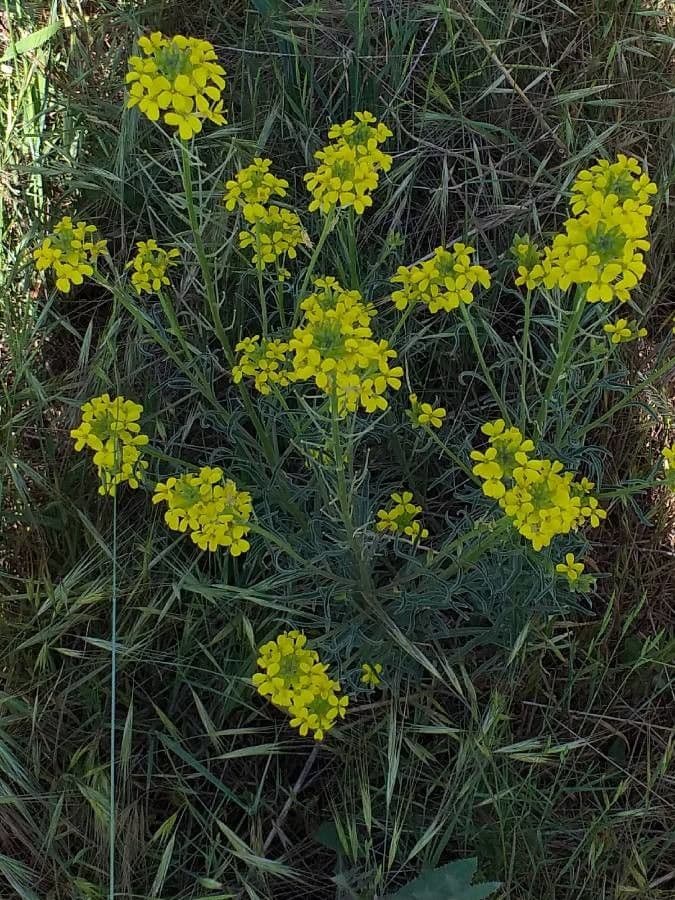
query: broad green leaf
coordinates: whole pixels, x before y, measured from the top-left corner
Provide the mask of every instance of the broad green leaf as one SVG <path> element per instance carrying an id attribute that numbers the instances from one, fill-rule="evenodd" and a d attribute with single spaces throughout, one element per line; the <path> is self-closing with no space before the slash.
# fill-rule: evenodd
<path id="1" fill-rule="evenodd" d="M 457 860 L 435 869 L 425 871 L 394 894 L 390 895 L 388 900 L 480 900 L 493 894 L 499 886 L 498 882 L 471 885 L 478 863 L 474 857 L 469 859 Z"/>
<path id="2" fill-rule="evenodd" d="M 62 28 L 62 22 L 54 22 L 26 35 L 25 35 L 8 47 L 3 55 L 0 59 L 0 62 L 6 62 L 16 57 L 36 49 L 48 41 Z"/>

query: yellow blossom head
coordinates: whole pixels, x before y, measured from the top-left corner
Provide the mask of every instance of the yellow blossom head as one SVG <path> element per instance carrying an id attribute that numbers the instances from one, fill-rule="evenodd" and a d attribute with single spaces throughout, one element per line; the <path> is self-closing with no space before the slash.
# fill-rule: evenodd
<path id="1" fill-rule="evenodd" d="M 142 447 L 148 443 L 148 437 L 142 433 L 139 420 L 143 410 L 142 406 L 120 396 L 111 399 L 109 394 L 105 393 L 86 402 L 81 408 L 82 416 L 80 425 L 70 432 L 78 452 L 88 447 L 93 453 L 93 461 L 97 469 L 100 481 L 99 494 L 115 496 L 118 485 L 125 483 L 132 488 L 137 488 L 149 464 L 142 459 Z"/>
<path id="2" fill-rule="evenodd" d="M 214 48 L 208 41 L 178 35 L 168 38 L 158 32 L 140 38 L 138 43 L 142 55 L 129 57 L 126 81 L 130 85 L 127 107 L 137 106 L 150 121 L 164 120 L 165 124 L 177 130 L 181 140 L 187 141 L 201 131 L 205 119 L 219 125 L 226 124 L 221 96 L 225 83 L 225 70 L 218 64 Z"/>
<path id="3" fill-rule="evenodd" d="M 139 295 L 144 292 L 149 293 L 158 293 L 162 288 L 170 283 L 167 272 L 170 267 L 177 265 L 180 257 L 180 251 L 174 247 L 168 250 L 159 247 L 153 238 L 146 241 L 137 242 L 137 255 L 127 264 L 127 268 L 132 268 L 131 281 Z"/>
<path id="4" fill-rule="evenodd" d="M 224 478 L 222 470 L 218 467 L 203 467 L 197 472 L 170 478 L 156 486 L 152 503 L 166 503 L 165 520 L 171 530 L 190 533 L 191 540 L 202 550 L 213 552 L 222 547 L 232 556 L 236 557 L 246 552 L 251 547 L 246 537 L 249 531 L 252 508 L 250 493 L 238 489 L 234 481 Z"/>
<path id="5" fill-rule="evenodd" d="M 415 542 L 421 539 L 426 539 L 429 535 L 428 529 L 424 528 L 417 518 L 422 511 L 422 507 L 413 503 L 413 493 L 408 491 L 391 493 L 391 499 L 392 503 L 389 507 L 383 508 L 377 511 L 378 520 L 376 524 L 376 530 L 404 536 Z"/>
<path id="6" fill-rule="evenodd" d="M 376 687 L 380 685 L 382 680 L 380 676 L 383 670 L 383 665 L 378 662 L 373 664 L 369 663 L 363 663 L 361 668 L 362 668 L 361 682 L 369 687 Z"/>
<path id="7" fill-rule="evenodd" d="M 98 256 L 106 251 L 107 244 L 106 240 L 95 240 L 96 227 L 83 221 L 73 222 L 70 216 L 64 216 L 54 227 L 53 232 L 45 237 L 40 246 L 32 253 L 38 271 L 51 270 L 55 277 L 57 290 L 67 294 L 73 285 L 79 285 L 83 283 L 84 278 L 93 275 Z"/>
<path id="8" fill-rule="evenodd" d="M 227 181 L 225 188 L 224 202 L 227 209 L 232 212 L 239 204 L 245 209 L 249 204 L 267 204 L 272 197 L 285 198 L 289 184 L 287 180 L 275 176 L 270 172 L 272 161 L 265 158 L 256 157 L 250 165 L 237 172 L 232 180 Z"/>
<path id="9" fill-rule="evenodd" d="M 414 427 L 431 427 L 439 429 L 442 425 L 447 414 L 445 408 L 439 407 L 434 407 L 428 403 L 419 403 L 416 393 L 409 396 L 410 404 L 410 409 L 407 413 Z"/>
<path id="10" fill-rule="evenodd" d="M 612 344 L 630 342 L 647 335 L 647 329 L 639 327 L 635 320 L 630 320 L 623 318 L 619 318 L 613 323 L 608 323 L 603 326 L 604 332 L 609 335 Z"/>
<path id="11" fill-rule="evenodd" d="M 565 563 L 558 563 L 555 568 L 557 573 L 563 576 L 571 583 L 576 582 L 584 569 L 584 564 L 576 562 L 574 554 L 568 552 L 565 557 Z"/>
<path id="12" fill-rule="evenodd" d="M 391 293 L 391 299 L 397 309 L 403 310 L 412 304 L 423 302 L 433 314 L 440 311 L 449 312 L 455 310 L 463 303 L 470 304 L 475 298 L 474 292 L 477 286 L 488 288 L 491 282 L 490 276 L 487 270 L 481 266 L 472 262 L 471 258 L 475 249 L 462 243 L 455 243 L 450 251 L 441 246 L 437 248 L 430 259 L 411 266 L 401 266 L 391 279 L 392 283 L 402 286 Z"/>

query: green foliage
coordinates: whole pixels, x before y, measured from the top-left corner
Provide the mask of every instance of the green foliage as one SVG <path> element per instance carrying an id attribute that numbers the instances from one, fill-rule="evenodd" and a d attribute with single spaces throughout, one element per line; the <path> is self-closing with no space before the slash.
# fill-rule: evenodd
<path id="1" fill-rule="evenodd" d="M 493 894 L 499 887 L 499 883 L 472 884 L 477 867 L 477 859 L 464 859 L 454 861 L 436 869 L 425 871 L 394 894 L 389 895 L 391 900 L 480 900 Z"/>
<path id="2" fill-rule="evenodd" d="M 0 780 L 2 787 L 0 897 L 106 897 L 109 820 L 110 616 L 113 558 L 118 572 L 117 896 L 308 898 L 384 897 L 421 872 L 452 871 L 446 860 L 476 855 L 484 876 L 503 883 L 496 896 L 521 900 L 627 896 L 668 899 L 674 840 L 669 824 L 673 672 L 671 512 L 662 492 L 651 490 L 671 414 L 672 212 L 660 199 L 653 220 L 648 276 L 629 313 L 650 331 L 648 341 L 608 351 L 598 313 L 586 308 L 570 366 L 559 355 L 570 308 L 537 296 L 523 343 L 524 303 L 507 252 L 515 232 L 543 235 L 559 227 L 574 174 L 597 155 L 636 154 L 666 195 L 673 180 L 672 22 L 664 15 L 626 3 L 449 3 L 231 4 L 200 0 L 194 4 L 54 3 L 48 41 L 35 43 L 47 21 L 40 4 L 13 4 L 0 29 L 21 52 L 3 63 L 0 229 L 0 658 Z M 225 180 L 261 153 L 291 182 L 289 204 L 307 204 L 301 179 L 328 126 L 368 107 L 393 129 L 394 165 L 357 233 L 334 229 L 316 262 L 375 301 L 385 338 L 398 327 L 397 346 L 411 376 L 383 418 L 357 417 L 347 437 L 346 497 L 372 589 L 366 590 L 341 515 L 336 471 L 315 462 L 332 425 L 323 415 L 256 395 L 253 414 L 232 382 L 224 348 L 261 327 L 257 278 L 237 245 L 236 221 L 220 204 Z M 185 536 L 170 532 L 145 493 L 121 492 L 114 530 L 111 500 L 98 497 L 92 463 L 74 455 L 69 434 L 84 400 L 111 387 L 144 404 L 143 425 L 152 436 L 149 485 L 190 465 L 222 465 L 253 497 L 259 531 L 242 559 L 200 555 Z M 551 557 L 494 528 L 495 510 L 466 472 L 479 425 L 503 406 L 552 455 L 599 482 L 610 523 Z M 122 105 L 126 59 L 139 33 L 159 28 L 212 39 L 228 72 L 229 126 L 200 134 L 190 152 L 190 177 L 185 179 L 179 147 Z M 92 285 L 66 299 L 36 286 L 30 253 L 64 213 L 96 222 L 119 273 L 148 236 L 180 248 L 184 260 L 168 303 L 138 297 L 101 265 L 113 288 Z M 321 747 L 299 737 L 250 685 L 258 644 L 291 625 L 304 628 L 352 698 L 352 712 Z M 386 298 L 394 270 L 462 237 L 471 240 L 494 277 L 468 318 L 401 320 Z M 399 540 L 381 544 L 372 526 L 377 510 L 404 484 L 420 500 L 435 556 Z M 573 595 L 551 569 L 567 548 L 586 561 L 598 594 Z M 407 389 L 450 411 L 444 429 L 432 435 L 409 427 Z M 363 658 L 384 662 L 383 689 L 370 692 L 359 680 Z M 315 248 L 321 225 L 304 215 Z M 316 824 L 327 820 L 332 831 L 322 844 Z M 268 289 L 270 320 L 276 315 L 276 291 Z M 291 289 L 301 294 L 302 267 Z"/>

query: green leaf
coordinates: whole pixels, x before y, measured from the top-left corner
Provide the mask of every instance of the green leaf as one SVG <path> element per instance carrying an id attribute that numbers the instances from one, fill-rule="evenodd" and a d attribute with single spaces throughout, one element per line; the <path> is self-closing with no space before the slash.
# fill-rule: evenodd
<path id="1" fill-rule="evenodd" d="M 477 860 L 473 858 L 454 861 L 436 869 L 425 871 L 394 894 L 388 896 L 388 900 L 480 900 L 494 893 L 500 885 L 496 882 L 471 885 L 477 866 Z"/>
<path id="2" fill-rule="evenodd" d="M 62 22 L 54 22 L 22 37 L 13 44 L 8 47 L 3 55 L 0 59 L 0 62 L 6 62 L 18 56 L 36 49 L 48 41 L 62 28 Z"/>

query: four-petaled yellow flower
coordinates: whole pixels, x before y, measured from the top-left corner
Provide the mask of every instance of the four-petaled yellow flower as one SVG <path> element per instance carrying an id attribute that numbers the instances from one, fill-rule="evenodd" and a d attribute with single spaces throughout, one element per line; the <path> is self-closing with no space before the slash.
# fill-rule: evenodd
<path id="1" fill-rule="evenodd" d="M 483 490 L 486 495 L 498 500 L 499 505 L 521 535 L 530 541 L 536 551 L 548 546 L 556 535 L 566 534 L 586 523 L 596 528 L 607 515 L 593 495 L 594 484 L 586 479 L 575 480 L 573 473 L 565 472 L 560 461 L 534 458 L 530 455 L 535 445 L 516 428 L 507 428 L 503 419 L 482 425 L 483 432 L 488 435 L 489 446 L 486 451 L 472 451 L 471 458 L 478 461 L 472 471 L 484 481 Z"/>
<path id="2" fill-rule="evenodd" d="M 332 277 L 314 279 L 315 291 L 301 302 L 304 317 L 299 327 L 295 329 L 288 346 L 293 354 L 294 377 L 301 380 L 312 379 L 318 388 L 330 398 L 335 398 L 340 415 L 355 411 L 360 407 L 370 413 L 386 409 L 388 404 L 384 394 L 388 388 L 399 389 L 403 372 L 402 367 L 389 365 L 397 356 L 386 340 L 375 341 L 370 325 L 371 320 L 375 313 L 373 306 L 365 302 L 358 291 L 347 291 Z"/>
<path id="3" fill-rule="evenodd" d="M 441 407 L 434 407 L 428 403 L 419 403 L 416 393 L 409 396 L 411 408 L 407 413 L 414 427 L 433 427 L 439 429 L 442 425 L 447 414 L 445 408 Z"/>
<path id="4" fill-rule="evenodd" d="M 256 267 L 263 269 L 269 264 L 276 264 L 284 255 L 294 260 L 297 255 L 297 246 L 309 242 L 297 213 L 272 205 L 266 207 L 259 203 L 245 204 L 243 211 L 244 217 L 251 227 L 246 230 L 242 230 L 239 235 L 239 243 L 241 248 L 249 247 L 253 250 L 252 261 Z"/>
<path id="5" fill-rule="evenodd" d="M 601 206 L 606 197 L 613 195 L 627 214 L 636 214 L 644 218 L 650 218 L 653 209 L 649 201 L 651 197 L 657 193 L 657 187 L 642 170 L 637 159 L 619 153 L 615 162 L 602 159 L 588 169 L 580 171 L 572 187 L 571 209 L 575 216 L 594 206 Z"/>
<path id="6" fill-rule="evenodd" d="M 312 196 L 309 207 L 310 213 L 317 210 L 326 215 L 337 207 L 344 208 L 351 207 L 360 216 L 372 203 L 371 192 L 378 187 L 380 171 L 388 172 L 392 163 L 392 157 L 380 150 L 379 146 L 393 133 L 383 124 L 377 122 L 371 112 L 355 112 L 354 117 L 341 125 L 333 125 L 329 131 L 330 143 L 313 155 L 319 164 L 316 170 L 305 174 L 304 179 Z"/>
<path id="7" fill-rule="evenodd" d="M 157 484 L 153 497 L 153 503 L 165 502 L 167 506 L 164 517 L 170 529 L 181 532 L 189 531 L 192 541 L 201 549 L 213 552 L 223 546 L 231 556 L 237 557 L 249 549 L 250 545 L 246 537 L 250 529 L 250 519 L 252 512 L 251 496 L 248 492 L 239 490 L 233 480 L 223 478 L 223 471 L 218 467 L 202 467 L 197 474 L 184 474 L 178 477 L 170 477 L 165 482 Z"/>
<path id="8" fill-rule="evenodd" d="M 528 235 L 522 236 L 515 234 L 511 249 L 517 264 L 517 274 L 515 280 L 516 286 L 523 286 L 529 291 L 533 290 L 543 284 L 544 272 L 541 262 L 543 257 L 543 251 L 536 246 Z"/>
<path id="9" fill-rule="evenodd" d="M 327 674 L 328 666 L 320 661 L 319 654 L 306 646 L 307 638 L 303 632 L 292 630 L 278 635 L 276 639 L 260 646 L 257 664 L 260 671 L 251 676 L 253 683 L 261 696 L 269 698 L 272 703 L 290 716 L 290 723 L 303 736 L 311 733 L 315 740 L 323 740 L 327 732 L 333 728 L 339 718 L 344 718 L 349 702 L 348 696 L 341 694 L 341 685 Z"/>
<path id="10" fill-rule="evenodd" d="M 362 663 L 362 669 L 361 682 L 370 687 L 376 687 L 381 684 L 381 680 L 380 676 L 383 670 L 383 667 L 381 663 L 376 663 L 372 664 L 368 663 Z"/>
<path id="11" fill-rule="evenodd" d="M 624 318 L 620 318 L 613 323 L 608 323 L 603 326 L 604 332 L 611 336 L 611 343 L 615 344 L 619 343 L 630 342 L 647 335 L 647 329 L 638 327 L 637 323 L 633 320 L 629 320 Z"/>
<path id="12" fill-rule="evenodd" d="M 107 242 L 103 240 L 92 240 L 97 228 L 81 220 L 74 224 L 70 216 L 65 216 L 55 225 L 52 233 L 45 237 L 40 246 L 32 253 L 38 271 L 52 269 L 55 275 L 57 290 L 67 294 L 73 285 L 83 284 L 84 278 L 93 274 L 98 256 L 106 251 Z"/>
<path id="13" fill-rule="evenodd" d="M 238 342 L 234 350 L 239 354 L 237 364 L 232 368 L 233 382 L 238 383 L 246 376 L 254 379 L 255 388 L 263 395 L 269 395 L 272 389 L 271 385 L 275 384 L 281 387 L 286 387 L 295 378 L 288 355 L 288 343 L 277 339 L 265 339 L 261 341 L 258 334 Z"/>
<path id="14" fill-rule="evenodd" d="M 574 554 L 568 552 L 565 557 L 565 563 L 558 563 L 555 568 L 557 573 L 566 577 L 569 582 L 572 583 L 576 582 L 584 569 L 584 564 L 576 562 Z"/>
<path id="15" fill-rule="evenodd" d="M 289 184 L 287 180 L 274 176 L 270 170 L 273 161 L 265 158 L 256 157 L 251 164 L 235 174 L 234 178 L 226 182 L 224 200 L 227 210 L 233 211 L 239 203 L 245 211 L 249 204 L 265 204 L 273 197 L 285 198 Z"/>
<path id="16" fill-rule="evenodd" d="M 118 485 L 126 483 L 133 489 L 138 487 L 148 463 L 142 459 L 142 447 L 148 443 L 148 437 L 142 433 L 139 420 L 144 407 L 120 396 L 111 399 L 109 394 L 105 393 L 88 401 L 82 407 L 82 423 L 69 433 L 75 442 L 75 451 L 81 451 L 86 447 L 94 451 L 93 461 L 97 468 L 100 482 L 99 494 L 115 497 Z"/>
<path id="17" fill-rule="evenodd" d="M 181 140 L 186 141 L 201 131 L 204 119 L 219 125 L 226 124 L 221 94 L 225 86 L 225 70 L 218 64 L 214 48 L 208 41 L 179 35 L 169 38 L 157 31 L 148 36 L 140 37 L 138 44 L 144 56 L 130 56 L 126 80 L 130 87 L 127 107 L 137 106 L 152 121 L 158 121 L 161 116 L 166 124 L 177 129 Z"/>
<path id="18" fill-rule="evenodd" d="M 162 288 L 170 283 L 167 272 L 170 267 L 177 265 L 180 257 L 180 251 L 174 247 L 168 250 L 159 247 L 153 238 L 146 241 L 141 241 L 136 244 L 138 252 L 134 258 L 127 264 L 126 268 L 132 268 L 131 281 L 139 295 L 144 292 L 149 293 L 158 293 Z"/>
<path id="19" fill-rule="evenodd" d="M 394 505 L 377 511 L 378 520 L 376 524 L 376 530 L 404 535 L 414 541 L 428 538 L 429 532 L 416 517 L 422 512 L 422 507 L 413 503 L 413 494 L 407 490 L 400 493 L 395 492 L 390 495 Z"/>
<path id="20" fill-rule="evenodd" d="M 419 302 L 425 303 L 432 314 L 441 311 L 449 312 L 458 308 L 461 303 L 470 304 L 474 299 L 474 290 L 477 285 L 487 289 L 490 285 L 491 281 L 488 271 L 480 265 L 472 263 L 471 258 L 475 249 L 462 243 L 455 243 L 451 251 L 439 246 L 434 252 L 431 258 L 410 266 L 400 266 L 390 281 L 395 284 L 402 284 L 402 288 L 392 292 L 391 300 L 399 310 L 403 310 L 410 305 Z"/>

